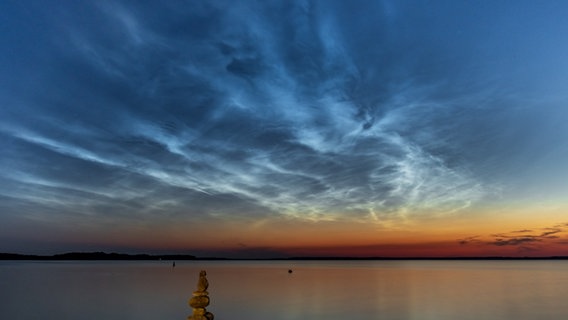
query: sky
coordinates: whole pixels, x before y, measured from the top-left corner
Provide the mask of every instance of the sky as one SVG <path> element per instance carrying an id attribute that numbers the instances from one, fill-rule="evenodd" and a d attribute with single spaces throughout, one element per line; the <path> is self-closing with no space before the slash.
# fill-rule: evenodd
<path id="1" fill-rule="evenodd" d="M 0 252 L 51 254 L 72 251 L 174 253 L 241 258 L 305 256 L 383 256 L 387 257 L 524 256 L 568 255 L 568 26 L 566 1 L 334 0 L 310 1 L 28 1 L 4 0 L 0 14 Z"/>

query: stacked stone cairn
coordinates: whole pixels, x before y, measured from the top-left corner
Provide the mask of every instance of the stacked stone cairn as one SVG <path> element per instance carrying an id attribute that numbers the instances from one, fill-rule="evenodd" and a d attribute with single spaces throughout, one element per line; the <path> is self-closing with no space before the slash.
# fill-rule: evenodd
<path id="1" fill-rule="evenodd" d="M 189 304 L 193 309 L 193 314 L 186 319 L 191 320 L 214 320 L 214 315 L 206 310 L 206 308 L 209 304 L 210 301 L 207 290 L 208 286 L 208 281 L 206 277 L 206 271 L 202 270 L 200 273 L 196 291 L 193 292 L 193 296 L 189 299 Z"/>

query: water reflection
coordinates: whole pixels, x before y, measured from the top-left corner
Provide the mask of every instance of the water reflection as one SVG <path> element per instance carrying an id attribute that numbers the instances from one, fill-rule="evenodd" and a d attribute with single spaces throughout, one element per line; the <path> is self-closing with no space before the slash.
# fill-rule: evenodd
<path id="1" fill-rule="evenodd" d="M 371 261 L 307 262 L 295 261 L 251 262 L 225 261 L 209 262 L 177 262 L 176 269 L 168 262 L 0 262 L 0 319 L 7 319 L 128 319 L 185 319 L 192 312 L 187 302 L 195 288 L 195 280 L 201 269 L 207 269 L 211 302 L 208 308 L 219 319 L 388 319 L 393 320 L 496 319 L 568 319 L 568 305 L 563 300 L 568 293 L 568 262 L 562 261 Z"/>

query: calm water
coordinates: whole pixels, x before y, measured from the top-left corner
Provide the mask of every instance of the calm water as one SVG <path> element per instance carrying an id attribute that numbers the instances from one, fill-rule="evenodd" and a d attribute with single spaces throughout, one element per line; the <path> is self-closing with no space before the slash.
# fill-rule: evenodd
<path id="1" fill-rule="evenodd" d="M 171 268 L 171 262 L 0 262 L 0 319 L 26 319 L 61 320 L 65 319 L 144 320 L 185 319 L 192 312 L 187 302 L 195 288 L 200 269 L 207 269 L 211 304 L 208 308 L 218 320 L 229 319 L 265 320 L 270 319 L 396 319 L 437 320 L 568 319 L 568 261 L 406 261 L 228 262 L 178 261 L 176 268 Z M 295 271 L 291 274 L 286 273 L 289 268 Z"/>

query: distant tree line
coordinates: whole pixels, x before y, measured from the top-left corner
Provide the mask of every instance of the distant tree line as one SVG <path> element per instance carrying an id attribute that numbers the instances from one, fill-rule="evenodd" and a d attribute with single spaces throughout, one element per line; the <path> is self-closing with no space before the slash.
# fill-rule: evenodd
<path id="1" fill-rule="evenodd" d="M 78 260 L 194 260 L 197 258 L 192 255 L 182 255 L 178 254 L 172 255 L 160 255 L 138 254 L 133 255 L 129 254 L 96 252 L 71 252 L 67 253 L 46 256 L 44 255 L 29 255 L 9 253 L 0 253 L 0 260 Z"/>

